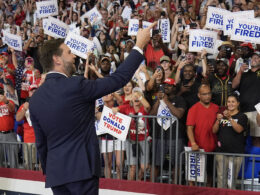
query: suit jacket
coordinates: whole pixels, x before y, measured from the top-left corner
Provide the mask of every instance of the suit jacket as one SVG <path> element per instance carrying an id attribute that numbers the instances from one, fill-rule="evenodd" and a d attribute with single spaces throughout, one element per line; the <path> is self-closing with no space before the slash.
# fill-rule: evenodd
<path id="1" fill-rule="evenodd" d="M 95 80 L 88 80 L 83 77 L 76 76 L 68 78 L 60 73 L 52 73 L 48 74 L 44 83 L 34 94 L 31 98 L 29 103 L 30 115 L 35 132 L 36 138 L 36 144 L 42 166 L 43 172 L 46 176 L 46 187 L 51 187 L 82 180 L 88 179 L 100 175 L 100 160 L 99 145 L 94 125 L 95 115 L 95 100 L 105 95 L 115 91 L 127 84 L 142 61 L 144 57 L 138 51 L 133 49 L 125 61 L 119 67 L 115 73 L 108 77 Z"/>

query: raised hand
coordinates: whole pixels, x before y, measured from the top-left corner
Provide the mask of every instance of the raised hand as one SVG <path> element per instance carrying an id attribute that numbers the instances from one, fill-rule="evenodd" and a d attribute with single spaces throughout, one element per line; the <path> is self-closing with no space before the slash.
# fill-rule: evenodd
<path id="1" fill-rule="evenodd" d="M 136 46 L 140 48 L 141 49 L 143 49 L 150 40 L 150 30 L 154 28 L 153 27 L 157 25 L 157 22 L 154 22 L 154 23 L 149 26 L 149 27 L 145 29 L 139 28 L 139 31 L 138 29 L 136 40 L 137 38 L 136 45 Z"/>

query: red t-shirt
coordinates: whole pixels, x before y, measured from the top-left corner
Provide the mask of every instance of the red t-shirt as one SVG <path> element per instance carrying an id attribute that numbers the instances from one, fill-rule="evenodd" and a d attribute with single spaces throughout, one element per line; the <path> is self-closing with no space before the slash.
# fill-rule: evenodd
<path id="1" fill-rule="evenodd" d="M 13 130 L 14 126 L 14 112 L 10 112 L 8 108 L 8 105 L 7 106 L 4 102 L 0 102 L 0 131 L 6 131 Z M 14 106 L 14 102 L 10 100 L 9 101 L 10 103 L 9 104 L 13 104 Z"/>
<path id="2" fill-rule="evenodd" d="M 22 23 L 26 16 L 24 12 L 25 11 L 20 11 L 22 12 L 18 15 L 16 15 L 15 20 L 16 25 L 21 26 Z"/>
<path id="3" fill-rule="evenodd" d="M 147 62 L 147 67 L 153 70 L 155 69 L 157 65 L 160 65 L 160 59 L 163 55 L 164 57 L 164 53 L 162 49 L 158 50 L 154 50 L 154 49 L 150 43 L 147 46 L 145 53 L 145 57 Z"/>
<path id="4" fill-rule="evenodd" d="M 130 103 L 130 101 L 129 100 L 125 100 L 125 95 L 120 96 L 122 97 L 123 103 L 122 105 L 125 105 Z"/>
<path id="5" fill-rule="evenodd" d="M 27 98 L 29 94 L 28 92 L 29 90 L 29 86 L 34 83 L 35 83 L 36 79 L 36 73 L 37 71 L 39 75 L 40 74 L 38 70 L 34 69 L 36 70 L 26 70 L 24 71 L 21 85 L 21 98 L 25 99 L 26 98 Z"/>
<path id="6" fill-rule="evenodd" d="M 210 106 L 207 108 L 203 106 L 200 102 L 198 102 L 195 104 L 189 109 L 186 124 L 188 126 L 194 126 L 194 134 L 195 140 L 199 147 L 203 149 L 207 152 L 213 152 L 216 146 L 216 135 L 212 132 L 212 128 L 216 120 L 217 113 L 219 109 L 219 108 L 216 104 L 210 103 Z M 189 145 L 190 147 L 190 143 L 189 141 Z"/>
<path id="7" fill-rule="evenodd" d="M 138 130 L 138 141 L 143 141 L 145 138 L 145 131 L 146 133 L 146 137 L 149 136 L 149 131 L 148 120 L 146 120 L 146 128 L 145 125 L 145 118 L 140 118 L 142 117 L 138 118 L 137 117 L 138 122 L 138 126 L 137 124 Z M 137 115 L 144 116 L 142 115 L 147 115 L 149 114 L 145 111 L 143 106 L 141 107 L 137 113 L 136 113 L 134 109 L 130 104 L 125 104 L 127 105 L 120 105 L 119 108 L 119 112 L 126 115 Z M 135 118 L 131 120 L 130 127 L 130 138 L 131 140 L 136 141 L 136 123 L 135 119 L 137 118 Z"/>
<path id="8" fill-rule="evenodd" d="M 27 143 L 35 143 L 35 135 L 33 127 L 29 125 L 29 124 L 27 120 L 25 116 L 24 119 L 23 130 L 24 142 Z M 18 110 L 17 113 L 20 112 L 21 112 L 21 111 L 24 106 L 24 104 L 22 104 Z"/>

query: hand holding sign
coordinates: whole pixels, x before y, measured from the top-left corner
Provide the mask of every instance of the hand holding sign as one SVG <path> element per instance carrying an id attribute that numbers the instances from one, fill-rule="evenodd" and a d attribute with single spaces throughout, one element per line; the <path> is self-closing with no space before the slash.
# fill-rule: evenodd
<path id="1" fill-rule="evenodd" d="M 136 46 L 140 48 L 141 49 L 143 49 L 145 46 L 150 40 L 150 30 L 154 28 L 153 27 L 157 25 L 157 21 L 156 21 L 147 28 L 143 29 L 140 28 L 138 31 L 136 39 L 137 39 L 136 44 Z"/>

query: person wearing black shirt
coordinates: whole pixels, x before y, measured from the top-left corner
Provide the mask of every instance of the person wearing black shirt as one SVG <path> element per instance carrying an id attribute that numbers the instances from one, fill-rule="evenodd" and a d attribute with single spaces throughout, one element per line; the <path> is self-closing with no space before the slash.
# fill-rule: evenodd
<path id="1" fill-rule="evenodd" d="M 151 110 L 150 115 L 164 116 L 162 113 L 167 112 L 164 114 L 170 118 L 163 117 L 162 119 L 158 118 L 155 126 L 155 130 L 152 134 L 154 140 L 153 144 L 155 144 L 155 151 L 152 151 L 153 155 L 155 155 L 155 165 L 156 165 L 154 174 L 154 178 L 158 177 L 159 172 L 159 168 L 162 164 L 168 155 L 171 160 L 172 165 L 174 165 L 175 159 L 175 154 L 176 148 L 179 156 L 179 154 L 183 151 L 184 147 L 184 142 L 185 134 L 183 117 L 186 109 L 186 104 L 184 99 L 180 96 L 176 96 L 176 85 L 174 79 L 170 78 L 167 78 L 162 86 L 158 87 L 160 88 L 158 92 L 158 98 Z M 176 130 L 178 131 L 178 150 L 176 147 Z M 179 129 L 176 129 L 176 118 L 179 120 Z M 163 154 L 160 152 L 163 147 Z"/>
<path id="2" fill-rule="evenodd" d="M 251 68 L 252 69 L 248 70 L 249 66 L 248 64 L 244 64 L 241 66 L 239 71 L 234 79 L 233 78 L 232 84 L 232 88 L 238 88 L 238 89 L 240 93 L 241 108 L 241 112 L 244 112 L 247 116 L 249 120 L 250 126 L 250 134 L 253 138 L 253 145 L 257 147 L 260 147 L 260 127 L 257 125 L 256 120 L 257 111 L 256 111 L 254 106 L 260 102 L 260 92 L 259 88 L 260 84 L 260 54 L 259 52 L 255 52 L 252 56 L 251 61 Z"/>
<path id="3" fill-rule="evenodd" d="M 213 127 L 213 131 L 217 136 L 217 146 L 216 151 L 223 153 L 244 153 L 245 149 L 245 133 L 247 129 L 247 124 L 248 120 L 246 115 L 239 111 L 239 100 L 236 94 L 229 96 L 227 100 L 227 108 L 224 112 L 217 115 L 217 119 Z M 220 155 L 216 155 L 217 167 L 217 184 L 218 188 L 222 187 L 225 188 L 227 183 L 227 175 L 223 175 L 227 172 L 229 161 L 233 162 L 234 169 L 234 179 L 236 179 L 241 166 L 242 161 L 243 157 L 237 157 Z M 225 170 L 222 170 L 224 166 Z"/>
<path id="4" fill-rule="evenodd" d="M 191 64 L 185 64 L 183 68 L 183 76 L 181 79 L 180 83 L 177 84 L 178 94 L 178 95 L 183 97 L 185 100 L 187 104 L 187 110 L 193 106 L 193 105 L 199 101 L 198 95 L 198 89 L 201 84 L 200 79 L 196 77 L 196 67 Z"/>
<path id="5" fill-rule="evenodd" d="M 232 79 L 227 75 L 228 67 L 228 61 L 225 59 L 220 59 L 222 60 L 218 60 L 216 64 L 216 73 L 210 75 L 208 79 L 212 90 L 212 102 L 220 106 L 226 106 L 227 101 L 227 97 L 233 92 L 232 85 Z"/>

